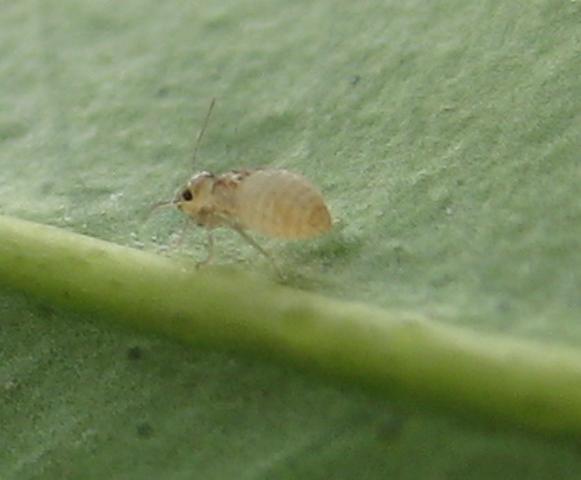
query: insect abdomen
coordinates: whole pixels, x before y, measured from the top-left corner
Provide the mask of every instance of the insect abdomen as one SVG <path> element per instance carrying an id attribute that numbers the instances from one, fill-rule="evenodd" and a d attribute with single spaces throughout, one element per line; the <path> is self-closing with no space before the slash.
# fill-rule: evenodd
<path id="1" fill-rule="evenodd" d="M 330 230 L 332 225 L 330 214 L 323 197 L 316 187 L 301 175 L 284 170 L 266 169 L 253 172 L 240 183 L 236 192 L 236 206 L 237 216 L 242 226 L 268 236 L 289 239 L 304 239 L 320 235 Z"/>

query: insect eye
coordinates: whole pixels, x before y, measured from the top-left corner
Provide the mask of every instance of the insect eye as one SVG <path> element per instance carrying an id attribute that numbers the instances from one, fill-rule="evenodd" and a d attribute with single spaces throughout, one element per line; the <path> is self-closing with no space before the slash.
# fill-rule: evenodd
<path id="1" fill-rule="evenodd" d="M 191 191 L 189 189 L 185 189 L 182 193 L 181 196 L 184 201 L 190 201 L 193 199 L 193 195 Z"/>

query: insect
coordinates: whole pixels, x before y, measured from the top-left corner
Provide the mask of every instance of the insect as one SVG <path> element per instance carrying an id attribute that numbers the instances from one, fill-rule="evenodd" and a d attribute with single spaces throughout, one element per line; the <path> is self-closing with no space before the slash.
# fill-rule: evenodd
<path id="1" fill-rule="evenodd" d="M 212 260 L 214 255 L 213 229 L 220 227 L 229 228 L 237 232 L 246 241 L 270 260 L 276 270 L 280 273 L 272 256 L 257 243 L 246 231 L 252 231 L 266 236 L 290 240 L 314 238 L 327 232 L 333 227 L 329 210 L 321 193 L 311 182 L 301 175 L 284 169 L 266 168 L 235 170 L 218 175 L 205 171 L 197 173 L 178 191 L 173 201 L 155 205 L 160 206 L 168 205 L 176 207 L 190 218 L 198 225 L 207 229 L 208 247 L 207 258 L 197 265 L 209 264 Z M 194 166 L 198 149 L 215 102 L 213 98 L 197 139 L 193 157 Z"/>

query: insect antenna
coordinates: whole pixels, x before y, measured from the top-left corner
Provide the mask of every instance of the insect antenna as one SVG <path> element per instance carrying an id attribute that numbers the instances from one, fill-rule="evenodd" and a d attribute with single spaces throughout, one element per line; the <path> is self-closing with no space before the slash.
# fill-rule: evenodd
<path id="1" fill-rule="evenodd" d="M 149 219 L 154 213 L 158 212 L 161 208 L 172 207 L 176 204 L 172 201 L 162 201 L 160 202 L 156 202 L 155 204 L 151 205 L 146 218 Z"/>
<path id="2" fill-rule="evenodd" d="M 216 101 L 216 97 L 212 98 L 212 99 L 207 112 L 202 128 L 199 133 L 197 138 L 192 157 L 192 164 L 195 169 L 195 166 L 197 155 L 201 141 L 204 135 L 207 128 L 212 111 Z"/>
<path id="3" fill-rule="evenodd" d="M 215 97 L 212 99 L 205 118 L 202 128 L 199 133 L 196 142 L 193 153 L 192 159 L 192 163 L 195 168 L 195 162 L 201 141 L 207 128 L 209 121 L 209 119 L 216 101 Z M 148 218 L 155 212 L 162 208 L 175 206 L 175 201 L 163 201 L 155 203 L 151 206 L 149 211 Z"/>

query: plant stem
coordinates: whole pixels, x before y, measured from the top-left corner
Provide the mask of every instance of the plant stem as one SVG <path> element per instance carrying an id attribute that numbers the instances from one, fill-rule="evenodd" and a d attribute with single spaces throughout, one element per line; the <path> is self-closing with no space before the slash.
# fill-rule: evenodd
<path id="1" fill-rule="evenodd" d="M 170 336 L 195 345 L 233 350 L 265 356 L 315 372 L 360 385 L 391 398 L 403 398 L 517 424 L 546 433 L 581 434 L 581 355 L 572 350 L 471 332 L 429 321 L 410 313 L 381 310 L 364 305 L 338 301 L 276 285 L 237 272 L 196 271 L 193 263 L 185 265 L 166 258 L 47 226 L 0 216 L 0 285 L 34 294 L 55 303 L 86 311 L 107 313 L 120 323 Z"/>

